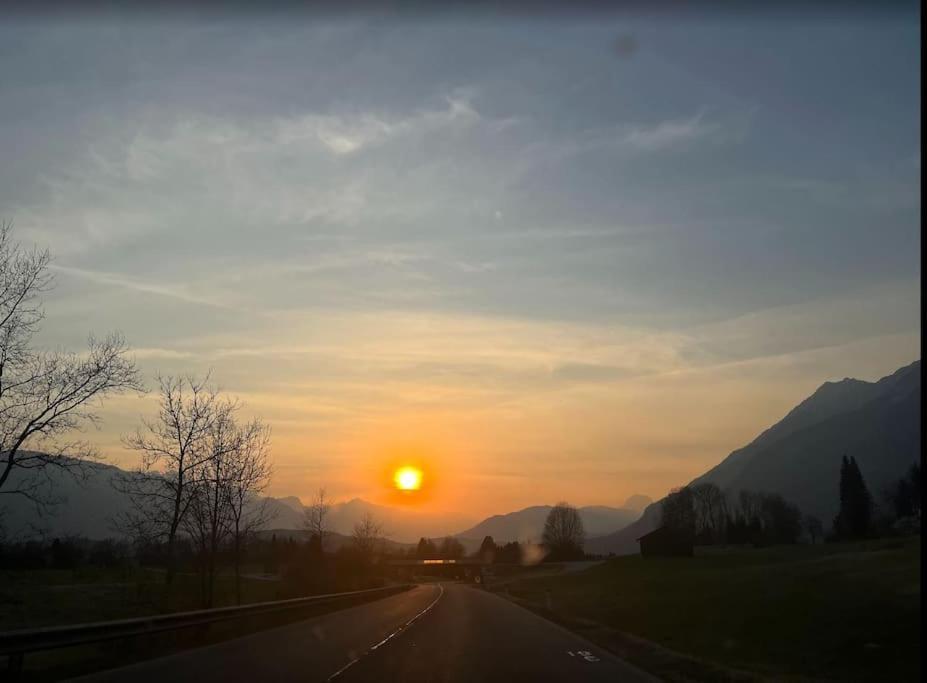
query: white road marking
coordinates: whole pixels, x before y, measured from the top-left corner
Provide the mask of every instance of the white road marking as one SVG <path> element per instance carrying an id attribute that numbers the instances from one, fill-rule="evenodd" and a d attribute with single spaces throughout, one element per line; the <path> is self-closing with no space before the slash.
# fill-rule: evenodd
<path id="1" fill-rule="evenodd" d="M 425 608 L 411 619 L 402 625 L 382 640 L 368 649 L 364 654 L 359 657 L 353 659 L 330 676 L 327 680 L 331 681 L 335 679 L 360 660 L 364 656 L 374 651 L 383 645 L 410 626 L 418 619 L 432 609 L 442 596 L 444 592 L 443 585 L 439 584 L 439 595 Z"/>
<path id="2" fill-rule="evenodd" d="M 583 651 L 578 651 L 575 653 L 572 651 L 567 651 L 567 654 L 572 657 L 576 657 L 577 655 L 589 662 L 596 662 L 601 660 L 589 651 Z"/>

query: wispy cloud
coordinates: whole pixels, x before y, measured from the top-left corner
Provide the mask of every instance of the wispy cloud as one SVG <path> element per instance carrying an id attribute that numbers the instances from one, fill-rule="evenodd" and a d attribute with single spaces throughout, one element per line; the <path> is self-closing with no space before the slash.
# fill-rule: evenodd
<path id="1" fill-rule="evenodd" d="M 321 143 L 328 151 L 337 156 L 352 155 L 385 143 L 400 136 L 421 134 L 452 126 L 466 126 L 478 123 L 483 119 L 471 104 L 472 92 L 468 90 L 457 90 L 445 97 L 446 107 L 437 109 L 425 109 L 400 117 L 370 112 L 344 115 L 328 115 L 308 114 L 293 118 L 280 119 L 275 125 L 275 143 L 282 145 L 303 144 L 314 141 Z"/>
<path id="2" fill-rule="evenodd" d="M 633 148 L 646 151 L 657 151 L 703 139 L 716 134 L 720 129 L 720 123 L 706 121 L 703 111 L 690 118 L 679 120 L 666 120 L 650 125 L 639 125 L 629 127 L 620 138 L 623 143 Z"/>
<path id="3" fill-rule="evenodd" d="M 49 267 L 54 271 L 86 280 L 95 283 L 165 297 L 192 304 L 232 310 L 238 310 L 234 304 L 216 298 L 204 297 L 190 293 L 186 287 L 165 285 L 132 278 L 122 274 L 84 269 L 53 264 Z"/>

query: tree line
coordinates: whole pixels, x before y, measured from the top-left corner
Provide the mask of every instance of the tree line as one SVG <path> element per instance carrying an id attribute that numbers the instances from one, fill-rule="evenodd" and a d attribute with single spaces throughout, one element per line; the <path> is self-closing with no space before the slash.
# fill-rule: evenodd
<path id="1" fill-rule="evenodd" d="M 839 473 L 839 510 L 828 531 L 820 519 L 810 514 L 803 514 L 799 508 L 779 494 L 759 491 L 723 491 L 714 483 L 706 482 L 674 489 L 661 503 L 661 523 L 697 545 L 750 544 L 756 546 L 797 543 L 802 537 L 811 542 L 853 540 L 891 533 L 892 526 L 909 519 L 914 527 L 919 528 L 920 516 L 920 466 L 916 464 L 882 495 L 888 505 L 881 516 L 877 516 L 877 505 L 866 484 L 855 457 L 843 456 Z"/>

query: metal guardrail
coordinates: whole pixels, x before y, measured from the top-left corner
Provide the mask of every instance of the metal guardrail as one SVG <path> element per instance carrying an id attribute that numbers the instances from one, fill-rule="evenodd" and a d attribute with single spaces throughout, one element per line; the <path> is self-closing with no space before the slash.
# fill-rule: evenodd
<path id="1" fill-rule="evenodd" d="M 23 656 L 29 652 L 62 648 L 144 635 L 212 623 L 219 621 L 288 610 L 311 605 L 318 605 L 380 594 L 384 597 L 411 589 L 411 583 L 386 587 L 227 607 L 182 612 L 110 621 L 28 629 L 0 633 L 0 656 L 8 656 L 8 671 L 19 673 L 22 667 Z"/>

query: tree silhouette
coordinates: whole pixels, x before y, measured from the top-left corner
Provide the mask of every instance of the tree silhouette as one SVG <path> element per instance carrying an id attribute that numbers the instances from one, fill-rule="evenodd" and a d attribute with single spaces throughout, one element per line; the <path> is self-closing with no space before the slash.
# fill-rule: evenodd
<path id="1" fill-rule="evenodd" d="M 61 350 L 47 351 L 33 347 L 34 338 L 44 317 L 41 298 L 54 284 L 50 271 L 51 257 L 48 251 L 25 248 L 11 239 L 12 223 L 0 220 L 0 494 L 16 494 L 33 502 L 41 512 L 47 506 L 61 501 L 56 496 L 47 470 L 58 469 L 80 477 L 92 471 L 86 468 L 98 457 L 96 451 L 87 442 L 65 438 L 85 427 L 99 423 L 99 407 L 102 399 L 129 391 L 142 391 L 144 387 L 124 339 L 116 333 L 99 340 L 91 336 L 87 350 L 80 354 Z"/>
<path id="2" fill-rule="evenodd" d="M 507 543 L 500 547 L 498 549 L 495 559 L 495 563 L 510 564 L 516 564 L 520 563 L 522 554 L 520 544 L 516 541 Z"/>
<path id="3" fill-rule="evenodd" d="M 844 455 L 842 460 L 840 474 L 840 509 L 834 521 L 834 531 L 837 537 L 843 539 L 850 539 L 863 538 L 869 533 L 872 516 L 872 499 L 855 458 Z"/>
<path id="4" fill-rule="evenodd" d="M 496 545 L 492 537 L 488 535 L 484 537 L 477 555 L 481 561 L 492 563 L 497 551 Z"/>
<path id="5" fill-rule="evenodd" d="M 710 544 L 720 541 L 723 537 L 724 527 L 727 517 L 727 501 L 725 495 L 715 483 L 705 482 L 691 487 L 695 514 L 695 521 L 696 531 L 701 543 Z"/>
<path id="6" fill-rule="evenodd" d="M 353 547 L 363 559 L 365 561 L 369 562 L 373 556 L 379 549 L 383 532 L 383 526 L 370 511 L 366 511 L 360 521 L 354 524 L 351 538 Z"/>
<path id="7" fill-rule="evenodd" d="M 920 497 L 921 485 L 921 471 L 919 463 L 915 463 L 911 466 L 906 475 L 898 480 L 885 496 L 893 508 L 896 518 L 901 519 L 913 517 L 919 520 L 921 512 L 921 501 Z"/>
<path id="8" fill-rule="evenodd" d="M 696 515 L 694 495 L 690 487 L 682 487 L 670 493 L 662 502 L 662 524 L 667 527 L 690 538 L 694 537 L 696 530 Z"/>
<path id="9" fill-rule="evenodd" d="M 446 537 L 442 542 L 439 553 L 443 559 L 461 559 L 465 553 L 465 550 L 462 544 L 456 538 L 450 537 Z"/>
<path id="10" fill-rule="evenodd" d="M 761 514 L 760 518 L 761 528 L 761 542 L 766 543 L 796 543 L 801 532 L 802 526 L 802 516 L 800 510 L 794 505 L 785 500 L 780 494 L 762 493 L 760 497 Z"/>
<path id="11" fill-rule="evenodd" d="M 331 509 L 331 505 L 324 487 L 320 487 L 317 491 L 309 505 L 304 509 L 303 528 L 310 532 L 311 535 L 317 535 L 323 550 L 325 543 L 324 543 L 328 528 L 326 522 L 326 518 Z"/>
<path id="12" fill-rule="evenodd" d="M 417 546 L 415 554 L 418 559 L 433 559 L 437 557 L 438 551 L 434 543 L 429 539 L 422 537 Z"/>
<path id="13" fill-rule="evenodd" d="M 582 520 L 577 509 L 564 502 L 560 502 L 549 511 L 543 531 L 542 542 L 547 549 L 549 558 L 555 560 L 580 559 L 584 556 L 583 547 L 585 539 L 585 533 Z"/>
<path id="14" fill-rule="evenodd" d="M 809 537 L 812 544 L 816 543 L 819 539 L 823 537 L 823 524 L 817 517 L 810 515 L 804 515 L 802 522 Z"/>

